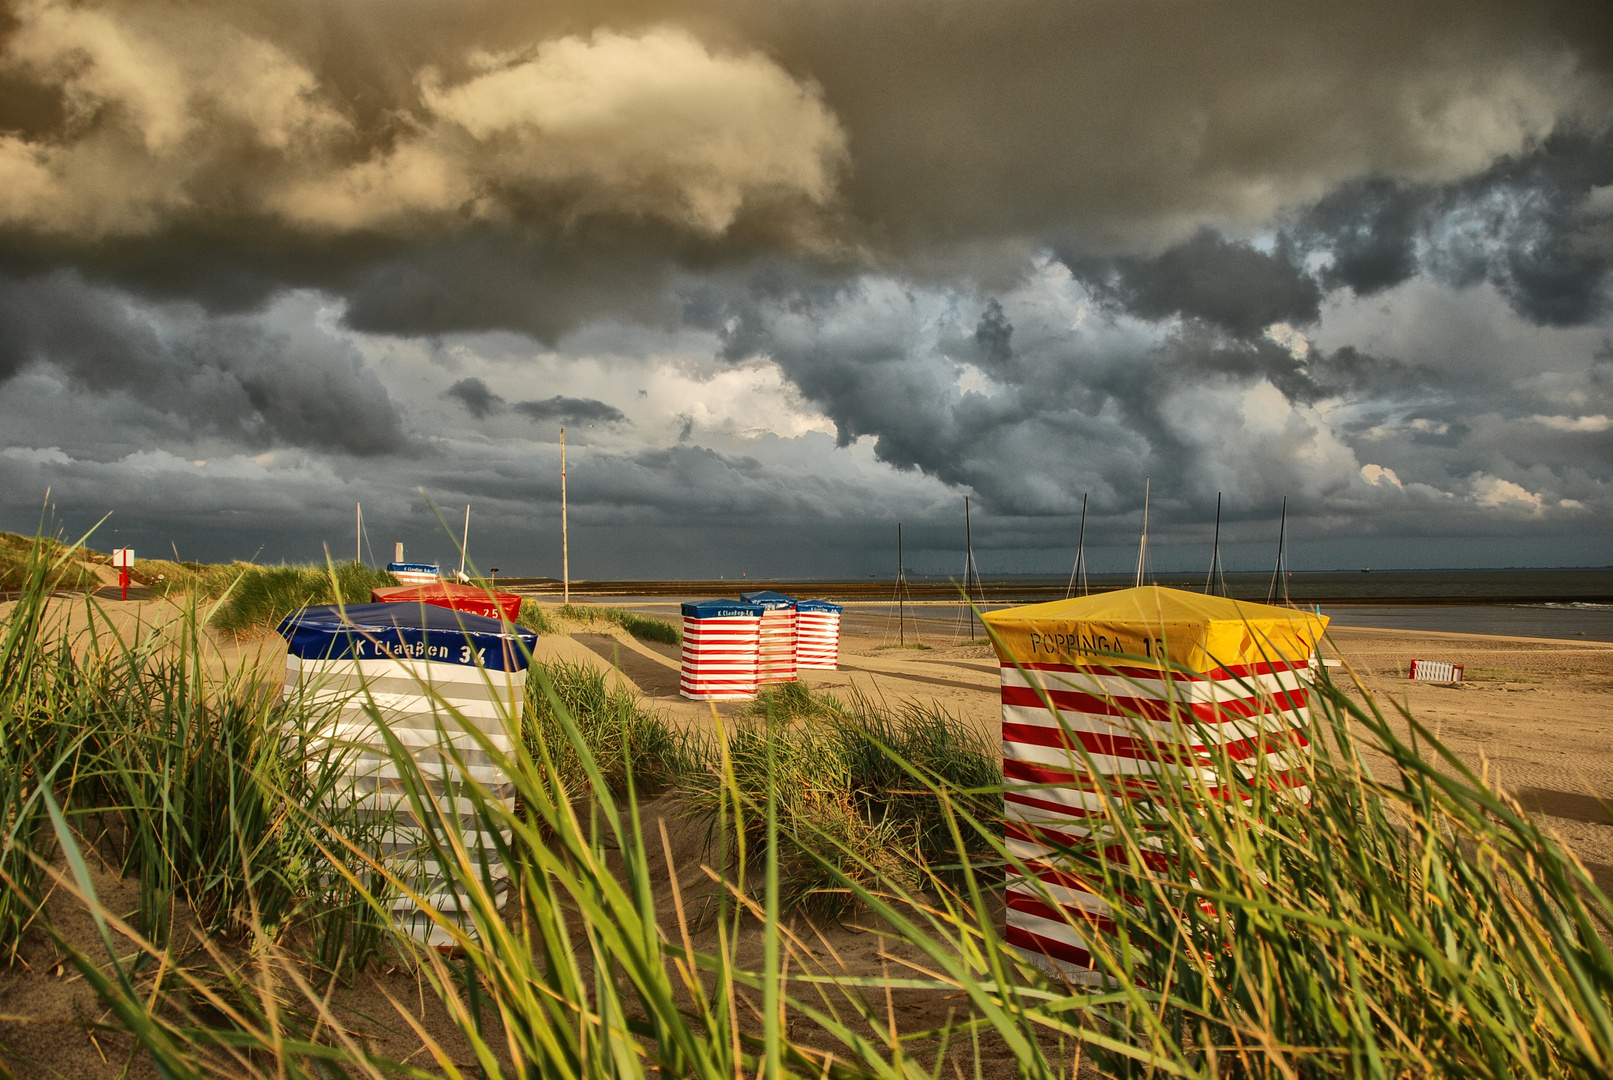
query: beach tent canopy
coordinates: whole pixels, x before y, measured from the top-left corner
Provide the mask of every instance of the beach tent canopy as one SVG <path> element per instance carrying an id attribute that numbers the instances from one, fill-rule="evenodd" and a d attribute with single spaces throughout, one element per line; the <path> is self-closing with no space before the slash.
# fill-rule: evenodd
<path id="1" fill-rule="evenodd" d="M 1111 797 L 1146 800 L 1153 779 L 1166 769 L 1194 768 L 1211 790 L 1236 791 L 1232 775 L 1286 790 L 1300 802 L 1308 798 L 1309 663 L 1328 621 L 1321 615 L 1166 588 L 1149 586 L 986 613 L 1001 663 L 1005 843 L 1039 881 L 1010 873 L 1005 883 L 1006 941 L 1035 963 L 1053 967 L 1075 982 L 1102 982 L 1090 946 L 1109 918 L 1113 896 L 1073 870 L 1063 853 L 1089 838 L 1093 820 L 1109 811 L 1092 774 L 1126 778 Z"/>
<path id="2" fill-rule="evenodd" d="M 519 596 L 511 593 L 445 582 L 439 582 L 427 585 L 388 587 L 371 589 L 371 602 L 408 603 L 425 604 L 497 619 L 501 616 L 512 623 L 518 618 L 521 601 Z"/>
<path id="3" fill-rule="evenodd" d="M 388 563 L 387 570 L 404 585 L 424 585 L 437 581 L 440 577 L 439 565 L 433 563 L 411 562 L 396 562 Z"/>
<path id="4" fill-rule="evenodd" d="M 763 590 L 754 592 L 742 593 L 741 600 L 748 603 L 756 604 L 768 609 L 776 609 L 794 606 L 797 602 L 796 598 L 771 590 Z"/>
<path id="5" fill-rule="evenodd" d="M 750 700 L 757 693 L 760 632 L 764 611 L 761 606 L 741 601 L 720 599 L 682 604 L 683 626 L 680 671 L 680 695 L 695 700 Z"/>
<path id="6" fill-rule="evenodd" d="M 681 614 L 686 617 L 700 619 L 739 618 L 760 618 L 764 612 L 760 606 L 740 600 L 717 599 L 697 602 L 686 602 L 681 605 Z"/>
<path id="7" fill-rule="evenodd" d="M 483 832 L 488 820 L 468 811 L 473 804 L 457 785 L 472 780 L 513 814 L 516 787 L 504 764 L 514 752 L 525 689 L 527 658 L 537 635 L 493 619 L 433 605 L 378 603 L 308 608 L 285 619 L 278 629 L 289 645 L 283 692 L 337 708 L 331 724 L 316 735 L 341 748 L 359 812 L 383 825 L 368 854 L 391 861 L 393 871 L 408 887 L 391 898 L 392 911 L 410 935 L 430 946 L 456 945 L 455 933 L 476 934 L 469 898 L 443 869 L 428 832 L 414 812 L 394 748 L 401 745 L 413 758 L 441 815 L 432 827 L 439 845 L 448 845 L 451 831 L 490 884 L 501 909 L 508 895 L 508 869 L 499 855 L 511 842 L 511 829 Z M 441 921 L 416 904 L 415 896 L 427 897 Z M 376 720 L 383 721 L 395 743 L 383 737 Z"/>
<path id="8" fill-rule="evenodd" d="M 798 677 L 796 658 L 796 623 L 797 601 L 792 597 L 770 590 L 742 593 L 741 600 L 760 606 L 764 612 L 761 623 L 758 647 L 758 683 L 767 683 L 797 681 Z"/>
<path id="9" fill-rule="evenodd" d="M 801 600 L 796 603 L 796 664 L 798 669 L 836 669 L 838 665 L 838 646 L 842 606 L 823 600 Z"/>
<path id="10" fill-rule="evenodd" d="M 1117 666 L 1162 670 L 1166 666 L 1201 674 L 1232 673 L 1260 664 L 1305 664 L 1314 652 L 1329 619 L 1314 613 L 1157 586 L 1142 587 L 985 613 L 982 618 L 998 637 L 1000 659 L 1030 666 L 1045 664 L 1111 669 Z"/>
<path id="11" fill-rule="evenodd" d="M 417 660 L 481 667 L 501 671 L 524 670 L 528 664 L 515 643 L 524 642 L 528 653 L 536 646 L 537 636 L 524 628 L 510 627 L 496 619 L 432 605 L 421 606 L 395 603 L 375 603 L 360 605 L 310 607 L 287 617 L 278 628 L 292 656 L 304 659 L 330 660 L 343 658 Z"/>

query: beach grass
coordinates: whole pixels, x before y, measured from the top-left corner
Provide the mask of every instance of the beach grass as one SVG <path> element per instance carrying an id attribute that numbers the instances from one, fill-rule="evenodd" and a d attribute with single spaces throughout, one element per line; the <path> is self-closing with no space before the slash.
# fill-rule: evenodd
<path id="1" fill-rule="evenodd" d="M 590 605 L 564 604 L 558 610 L 558 615 L 575 621 L 591 623 L 602 621 L 619 626 L 633 636 L 643 640 L 678 646 L 681 641 L 681 634 L 677 627 L 668 621 L 638 614 L 625 609 Z"/>
<path id="2" fill-rule="evenodd" d="M 562 661 L 533 664 L 527 682 L 528 711 L 523 730 L 526 749 L 535 761 L 549 754 L 553 773 L 570 799 L 587 795 L 596 774 L 615 796 L 625 793 L 630 773 L 640 793 L 659 794 L 702 767 L 710 754 L 705 742 L 695 731 L 676 729 L 639 701 L 635 693 L 623 686 L 610 686 L 604 671 L 592 665 Z M 572 745 L 567 726 L 575 727 L 587 751 L 586 758 Z"/>
<path id="3" fill-rule="evenodd" d="M 93 590 L 101 585 L 101 580 L 91 567 L 96 562 L 110 563 L 110 559 L 55 538 L 42 535 L 31 537 L 9 532 L 0 532 L 0 590 L 21 591 L 42 585 L 53 590 Z M 44 575 L 41 583 L 35 583 L 31 578 L 36 569 Z"/>
<path id="4" fill-rule="evenodd" d="M 1408 715 L 1321 674 L 1309 704 L 1303 791 L 1281 782 L 1266 759 L 1210 750 L 1190 768 L 1162 749 L 1146 779 L 1104 777 L 1079 750 L 1068 761 L 1101 804 L 1084 834 L 1036 832 L 1032 846 L 1001 833 L 1003 784 L 988 749 L 948 715 L 780 688 L 705 745 L 690 744 L 598 673 L 560 665 L 534 667 L 522 713 L 500 716 L 514 751 L 478 743 L 515 785 L 515 810 L 472 782 L 460 794 L 509 875 L 508 903 L 463 844 L 460 820 L 422 813 L 432 853 L 464 898 L 467 920 L 427 907 L 458 948 L 453 956 L 415 943 L 386 902 L 406 881 L 341 802 L 315 790 L 322 703 L 208 675 L 201 610 L 161 636 L 117 639 L 91 597 L 81 602 L 107 633 L 75 643 L 45 617 L 52 561 L 35 556 L 0 634 L 1 952 L 46 934 L 164 1075 L 293 1077 L 434 1075 L 557 1078 L 748 1076 L 888 1080 L 984 1076 L 983 1046 L 1002 1049 L 1019 1077 L 1063 1080 L 1085 1059 L 1108 1075 L 1200 1077 L 1585 1076 L 1613 1070 L 1613 906 L 1563 844 Z M 474 1059 L 469 1063 L 430 1039 L 412 1062 L 389 1059 L 331 1004 L 332 975 L 357 978 L 378 954 L 404 958 L 453 1021 Z M 1060 873 L 1033 888 L 1095 955 L 1091 984 L 1075 985 L 1005 946 L 995 893 L 1003 874 Z M 710 910 L 691 912 L 650 853 L 671 848 L 640 812 L 640 798 L 660 789 L 690 794 L 712 826 Z M 830 963 L 794 912 L 850 914 L 914 960 L 851 973 Z M 88 866 L 97 853 L 141 880 L 140 911 L 115 911 L 97 896 Z M 927 994 L 956 1008 L 947 1023 L 914 1029 L 890 994 Z M 430 805 L 430 778 L 394 737 L 391 762 L 417 810 Z M 49 889 L 89 915 L 94 935 L 75 942 L 45 916 Z M 1171 712 L 1183 741 L 1219 746 L 1191 711 Z M 1367 766 L 1369 752 L 1391 763 L 1381 776 Z"/>
<path id="5" fill-rule="evenodd" d="M 254 923 L 274 941 L 297 946 L 331 970 L 353 971 L 382 944 L 381 925 L 320 849 L 334 834 L 350 844 L 367 844 L 386 822 L 359 816 L 343 787 L 350 752 L 323 734 L 332 720 L 332 705 L 296 697 L 282 702 L 277 671 L 271 684 L 256 667 L 228 668 L 211 655 L 196 597 L 162 627 L 120 632 L 97 600 L 87 596 L 70 630 L 48 613 L 50 565 L 41 557 L 29 568 L 32 583 L 6 616 L 0 647 L 0 782 L 5 842 L 0 864 L 6 886 L 0 893 L 0 950 L 14 956 L 24 933 L 37 919 L 41 885 L 56 844 L 45 825 L 48 802 L 71 825 L 76 843 L 139 884 L 140 901 L 129 922 L 147 941 L 166 948 L 178 915 L 205 934 L 238 942 Z M 287 811 L 290 805 L 317 814 L 312 821 Z"/>
<path id="6" fill-rule="evenodd" d="M 517 620 L 519 625 L 540 635 L 552 635 L 559 632 L 558 628 L 550 617 L 544 605 L 532 599 L 522 599 Z"/>
<path id="7" fill-rule="evenodd" d="M 218 590 L 219 599 L 211 618 L 211 626 L 230 633 L 244 635 L 272 628 L 289 615 L 313 604 L 369 604 L 371 589 L 398 585 L 397 579 L 391 573 L 356 562 L 340 562 L 326 566 L 304 565 L 262 566 L 239 564 L 213 572 L 220 580 L 212 583 L 208 591 Z"/>
<path id="8" fill-rule="evenodd" d="M 899 880 L 916 889 L 929 879 L 961 868 L 960 835 L 964 852 L 989 859 L 993 848 L 972 824 L 954 835 L 949 807 L 963 807 L 985 827 L 997 831 L 1003 778 L 992 747 L 963 723 L 937 706 L 906 702 L 892 706 L 855 692 L 848 701 L 798 682 L 767 684 L 728 735 L 726 760 L 690 777 L 684 786 L 686 800 L 714 836 L 726 798 L 737 797 L 751 812 L 749 846 L 762 844 L 763 808 L 772 782 L 779 785 L 774 800 L 781 850 L 778 871 L 791 908 L 818 915 L 839 915 L 858 903 L 841 879 L 851 877 L 870 888 Z"/>

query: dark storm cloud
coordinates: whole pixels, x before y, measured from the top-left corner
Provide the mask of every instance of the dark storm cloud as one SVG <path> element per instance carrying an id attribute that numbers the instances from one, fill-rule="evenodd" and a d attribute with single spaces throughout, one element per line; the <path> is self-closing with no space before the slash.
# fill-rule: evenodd
<path id="1" fill-rule="evenodd" d="M 1174 335 L 1160 350 L 1161 374 L 1168 380 L 1197 380 L 1209 375 L 1226 375 L 1247 382 L 1262 378 L 1280 390 L 1290 402 L 1310 406 L 1322 400 L 1350 395 L 1370 398 L 1401 395 L 1439 387 L 1445 381 L 1438 371 L 1426 365 L 1411 365 L 1399 360 L 1371 355 L 1349 345 L 1330 351 L 1308 347 L 1298 355 L 1289 347 L 1267 338 L 1229 341 L 1215 334 L 1188 330 Z"/>
<path id="2" fill-rule="evenodd" d="M 1613 131 L 1604 130 L 1594 137 L 1572 133 L 1555 134 L 1532 152 L 1503 158 L 1481 174 L 1445 185 L 1422 185 L 1376 179 L 1345 185 L 1306 211 L 1293 231 L 1298 242 L 1332 257 L 1321 273 L 1323 283 L 1367 296 L 1405 282 L 1421 271 L 1461 288 L 1488 281 L 1504 294 L 1517 312 L 1536 323 L 1574 326 L 1606 315 L 1613 300 L 1613 205 L 1599 206 L 1592 201 L 1595 192 L 1613 183 Z"/>
<path id="3" fill-rule="evenodd" d="M 921 0 L 766 9 L 719 0 L 657 0 L 611 5 L 523 5 L 504 0 L 447 8 L 425 3 L 110 5 L 92 11 L 46 0 L 15 1 L 0 66 L 5 83 L 0 169 L 11 189 L 0 203 L 1 256 L 17 269 L 71 263 L 149 295 L 183 296 L 239 310 L 285 287 L 315 287 L 346 298 L 352 326 L 379 332 L 430 333 L 510 326 L 549 340 L 606 313 L 657 319 L 668 276 L 784 253 L 842 267 L 872 258 L 945 274 L 949 245 L 1037 237 L 1081 257 L 1104 253 L 1147 257 L 1210 219 L 1262 224 L 1343 184 L 1375 176 L 1415 185 L 1453 182 L 1549 136 L 1563 118 L 1596 112 L 1605 90 L 1613 15 L 1577 4 L 1320 4 L 1272 13 L 1230 2 L 1166 7 L 1019 0 L 963 14 Z M 1140 262 L 1126 282 L 1140 304 L 1243 328 L 1260 315 Z M 1266 309 L 1299 319 L 1312 309 L 1304 286 L 1271 267 Z M 1190 273 L 1202 256 L 1260 276 L 1248 252 L 1206 244 L 1181 253 Z M 1551 258 L 1513 276 L 1551 278 Z"/>
<path id="4" fill-rule="evenodd" d="M 506 404 L 504 399 L 490 390 L 482 379 L 471 377 L 457 381 L 446 391 L 446 395 L 457 400 L 477 419 L 484 419 L 496 412 L 502 411 Z"/>
<path id="5" fill-rule="evenodd" d="M 89 286 L 72 273 L 25 281 L 0 282 L 0 379 L 34 366 L 59 370 L 86 394 L 125 394 L 162 413 L 176 417 L 189 431 L 218 433 L 258 447 L 283 443 L 335 449 L 362 456 L 402 450 L 407 440 L 401 419 L 382 383 L 350 346 L 312 329 L 305 320 L 314 313 L 307 304 L 280 323 L 271 316 L 210 317 L 189 306 L 156 311 L 135 309 L 111 290 Z"/>
<path id="6" fill-rule="evenodd" d="M 586 422 L 593 423 L 618 424 L 626 422 L 626 416 L 619 409 L 597 400 L 557 396 L 545 400 L 516 402 L 511 408 L 532 420 L 540 422 L 559 421 L 570 423 Z"/>
<path id="7" fill-rule="evenodd" d="M 1227 240 L 1209 229 L 1202 229 L 1191 239 L 1149 259 L 1123 257 L 1104 264 L 1072 259 L 1070 269 L 1090 285 L 1099 296 L 1141 319 L 1167 319 L 1176 316 L 1201 320 L 1240 337 L 1252 337 L 1277 321 L 1301 325 L 1315 322 L 1321 313 L 1322 289 L 1294 261 L 1293 254 L 1285 244 L 1272 253 L 1256 250 L 1252 245 Z"/>
<path id="8" fill-rule="evenodd" d="M 1101 513 L 1130 514 L 1150 473 L 1166 513 L 1199 514 L 1224 487 L 1234 514 L 1262 515 L 1279 500 L 1377 528 L 1477 527 L 1463 513 L 1556 514 L 1559 499 L 1606 507 L 1607 467 L 1597 450 L 1613 401 L 1578 358 L 1542 360 L 1477 317 L 1415 341 L 1328 337 L 1327 312 L 1435 282 L 1451 294 L 1498 293 L 1536 327 L 1576 327 L 1606 319 L 1613 237 L 1608 100 L 1613 13 L 1606 5 L 1427 2 L 1258 8 L 1228 1 L 1183 5 L 1018 0 L 966 10 L 923 0 L 766 6 L 722 0 L 438 4 L 429 0 L 181 4 L 11 0 L 0 36 L 0 311 L 0 396 L 47 405 L 77 429 L 104 424 L 128 462 L 98 465 L 42 429 L 5 468 L 31 480 L 77 477 L 84 499 L 113 497 L 132 475 L 169 495 L 192 481 L 189 460 L 151 465 L 144 449 L 308 447 L 312 472 L 353 453 L 395 497 L 425 480 L 406 414 L 455 460 L 430 462 L 444 488 L 476 483 L 548 506 L 549 488 L 514 469 L 558 423 L 600 425 L 598 491 L 621 524 L 683 504 L 746 517 L 760 535 L 801 508 L 790 487 L 817 492 L 813 505 L 885 513 L 887 490 L 928 477 L 973 492 L 1041 538 L 1091 490 Z M 722 378 L 773 364 L 846 449 L 864 437 L 891 469 L 830 492 L 812 466 L 695 445 L 712 435 Z M 518 402 L 497 366 L 456 366 L 445 405 L 441 370 L 408 369 L 398 338 L 448 338 L 506 330 L 523 343 L 496 361 L 547 366 L 550 399 Z M 260 483 L 330 512 L 359 495 L 339 481 L 241 470 L 206 489 L 220 504 Z M 639 406 L 615 382 L 633 356 L 633 387 L 653 364 L 698 368 L 715 396 Z M 598 326 L 632 326 L 655 346 L 620 354 L 576 345 Z M 1051 250 L 1086 288 L 1042 281 Z M 1454 327 L 1476 339 L 1442 352 L 1441 334 Z M 1540 457 L 1507 457 L 1507 439 Z"/>

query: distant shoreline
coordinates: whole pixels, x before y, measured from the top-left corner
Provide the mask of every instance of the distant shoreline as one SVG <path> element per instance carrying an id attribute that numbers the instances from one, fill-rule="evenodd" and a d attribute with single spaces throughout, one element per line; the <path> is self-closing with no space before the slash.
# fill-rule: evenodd
<path id="1" fill-rule="evenodd" d="M 1296 574 L 1288 580 L 1288 603 L 1363 606 L 1613 604 L 1613 570 L 1562 571 L 1397 572 L 1393 575 L 1328 573 Z M 769 589 L 802 598 L 834 600 L 893 600 L 897 587 L 892 579 L 824 581 L 731 579 L 660 581 L 635 580 L 603 581 L 574 580 L 569 588 L 573 597 L 716 597 Z M 1068 582 L 1041 576 L 984 580 L 984 600 L 988 605 L 1035 603 L 1064 598 Z M 953 581 L 909 578 L 905 592 L 910 599 L 925 601 L 960 600 L 960 589 Z M 1227 575 L 1228 592 L 1233 598 L 1255 602 L 1266 601 L 1271 575 Z M 561 594 L 561 582 L 543 578 L 499 578 L 498 587 L 548 600 Z M 1131 586 L 1130 576 L 1105 575 L 1088 579 L 1091 593 L 1112 591 Z M 1152 584 L 1202 591 L 1204 578 L 1161 574 L 1151 579 Z"/>

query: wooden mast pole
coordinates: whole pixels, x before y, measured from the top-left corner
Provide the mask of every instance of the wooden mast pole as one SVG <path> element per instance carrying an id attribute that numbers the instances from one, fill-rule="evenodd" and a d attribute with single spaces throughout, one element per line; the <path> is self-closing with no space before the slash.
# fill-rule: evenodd
<path id="1" fill-rule="evenodd" d="M 565 430 L 562 426 L 560 433 L 561 476 L 562 498 L 562 543 L 563 565 L 563 603 L 569 604 L 569 544 L 567 510 L 567 483 Z"/>

